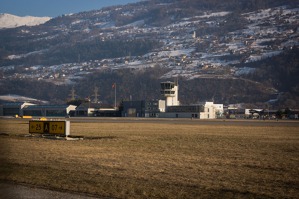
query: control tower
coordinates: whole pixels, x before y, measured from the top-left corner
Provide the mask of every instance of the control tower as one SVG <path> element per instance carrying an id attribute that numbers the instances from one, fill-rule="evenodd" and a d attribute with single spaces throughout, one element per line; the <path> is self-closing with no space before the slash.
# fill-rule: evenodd
<path id="1" fill-rule="evenodd" d="M 179 105 L 178 96 L 178 83 L 173 83 L 175 82 L 166 81 L 168 82 L 161 82 L 161 95 L 165 97 L 165 103 L 166 109 L 169 106 L 177 106 Z"/>

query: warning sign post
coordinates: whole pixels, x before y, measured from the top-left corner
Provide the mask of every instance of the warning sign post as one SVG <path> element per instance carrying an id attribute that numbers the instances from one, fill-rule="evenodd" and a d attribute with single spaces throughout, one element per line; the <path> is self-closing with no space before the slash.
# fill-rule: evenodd
<path id="1" fill-rule="evenodd" d="M 29 121 L 29 133 L 51 134 L 59 135 L 63 135 L 67 136 L 70 135 L 70 121 L 39 121 L 31 120 L 33 121 Z"/>

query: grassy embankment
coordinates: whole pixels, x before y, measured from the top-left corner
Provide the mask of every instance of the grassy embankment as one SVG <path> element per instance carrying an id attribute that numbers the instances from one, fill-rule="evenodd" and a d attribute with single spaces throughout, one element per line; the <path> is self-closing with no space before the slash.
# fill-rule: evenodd
<path id="1" fill-rule="evenodd" d="M 41 138 L 31 138 L 22 136 L 28 133 L 28 121 L 20 120 L 0 120 L 0 133 L 6 133 L 10 136 L 0 136 L 1 149 L 0 154 L 0 179 L 5 181 L 28 184 L 51 189 L 91 194 L 119 198 L 281 198 L 296 198 L 299 194 L 299 132 L 298 125 L 281 125 L 272 123 L 255 126 L 253 122 L 244 122 L 244 125 L 234 125 L 230 122 L 203 124 L 199 122 L 173 124 L 165 122 L 160 123 L 148 122 L 131 122 L 71 123 L 71 134 L 87 136 L 94 139 L 86 139 L 79 141 L 52 140 Z"/>

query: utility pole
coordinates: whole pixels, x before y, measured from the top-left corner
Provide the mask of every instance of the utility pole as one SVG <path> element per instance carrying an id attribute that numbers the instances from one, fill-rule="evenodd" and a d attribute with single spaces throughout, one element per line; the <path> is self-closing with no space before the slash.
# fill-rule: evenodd
<path id="1" fill-rule="evenodd" d="M 115 86 L 114 90 L 115 88 L 115 104 L 114 102 L 115 106 L 114 105 L 116 111 L 116 82 L 114 88 Z"/>
<path id="2" fill-rule="evenodd" d="M 98 88 L 99 87 L 95 86 L 94 91 L 94 96 L 93 94 L 94 98 L 94 103 L 98 103 L 98 99 L 99 95 Z"/>
<path id="3" fill-rule="evenodd" d="M 71 92 L 69 95 L 70 96 L 72 101 L 75 100 L 75 91 L 74 87 L 72 87 Z"/>
<path id="4" fill-rule="evenodd" d="M 112 87 L 114 90 L 114 107 L 116 110 L 116 83 L 113 83 Z"/>

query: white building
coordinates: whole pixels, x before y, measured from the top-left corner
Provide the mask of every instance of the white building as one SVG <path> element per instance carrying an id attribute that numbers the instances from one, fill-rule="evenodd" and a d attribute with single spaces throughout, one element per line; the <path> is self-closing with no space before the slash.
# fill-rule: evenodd
<path id="1" fill-rule="evenodd" d="M 212 102 L 206 102 L 204 106 L 204 112 L 200 112 L 200 119 L 215 119 L 223 116 L 223 112 L 224 112 L 223 108 L 223 104 L 215 104 Z"/>
<path id="2" fill-rule="evenodd" d="M 170 106 L 176 106 L 180 105 L 178 98 L 178 85 L 177 81 L 176 83 L 168 81 L 166 82 L 161 82 L 161 95 L 165 97 L 165 105 L 166 109 Z"/>
<path id="3" fill-rule="evenodd" d="M 165 112 L 166 104 L 165 100 L 158 100 L 158 108 L 160 112 Z"/>
<path id="4" fill-rule="evenodd" d="M 186 105 L 184 106 L 180 105 L 180 103 L 178 99 L 178 83 L 176 82 L 172 82 L 168 81 L 166 82 L 161 82 L 161 95 L 166 98 L 165 99 L 165 111 L 160 110 L 160 112 L 159 117 L 172 118 L 189 118 L 210 119 L 214 119 L 222 117 L 224 112 L 223 108 L 223 104 L 215 104 L 212 102 L 207 102 L 203 105 Z"/>

